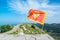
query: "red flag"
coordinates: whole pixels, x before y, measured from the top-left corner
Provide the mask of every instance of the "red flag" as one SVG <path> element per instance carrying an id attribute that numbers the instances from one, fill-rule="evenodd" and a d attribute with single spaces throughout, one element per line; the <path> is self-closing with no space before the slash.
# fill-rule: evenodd
<path id="1" fill-rule="evenodd" d="M 33 21 L 37 22 L 43 25 L 45 20 L 46 14 L 46 13 L 40 10 L 36 10 L 32 9 L 29 11 L 28 19 L 29 19 Z"/>

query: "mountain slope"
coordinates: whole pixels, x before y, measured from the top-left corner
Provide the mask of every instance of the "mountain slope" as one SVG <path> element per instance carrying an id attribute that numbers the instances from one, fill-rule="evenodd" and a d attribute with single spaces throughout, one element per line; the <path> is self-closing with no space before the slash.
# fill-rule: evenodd
<path id="1" fill-rule="evenodd" d="M 49 35 L 47 33 L 45 33 L 45 31 L 42 31 L 43 30 L 38 27 L 36 25 L 33 24 L 19 24 L 15 26 L 14 28 L 10 31 L 5 33 L 6 33 L 0 34 L 0 38 L 1 40 L 17 40 L 18 39 L 18 40 L 55 40 Z M 11 34 L 18 34 L 18 35 L 11 35 Z M 6 33 L 8 33 L 7 35 Z M 10 35 L 9 35 L 10 34 Z M 25 35 L 24 35 L 25 34 Z"/>
<path id="2" fill-rule="evenodd" d="M 20 24 L 16 26 L 10 31 L 7 33 L 14 34 L 44 34 L 45 32 L 41 29 L 35 25 L 33 24 Z"/>

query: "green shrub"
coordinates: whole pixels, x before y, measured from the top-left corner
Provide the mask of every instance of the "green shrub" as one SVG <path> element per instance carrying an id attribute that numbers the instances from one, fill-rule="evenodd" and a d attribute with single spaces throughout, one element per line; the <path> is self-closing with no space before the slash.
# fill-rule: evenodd
<path id="1" fill-rule="evenodd" d="M 0 28 L 0 33 L 3 33 L 9 31 L 13 28 L 12 26 L 7 24 L 8 25 L 2 25 Z"/>

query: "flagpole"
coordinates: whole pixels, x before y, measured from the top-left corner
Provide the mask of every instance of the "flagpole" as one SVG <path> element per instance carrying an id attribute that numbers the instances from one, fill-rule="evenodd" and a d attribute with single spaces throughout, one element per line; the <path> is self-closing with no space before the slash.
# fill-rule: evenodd
<path id="1" fill-rule="evenodd" d="M 44 23 L 42 26 L 42 30 L 44 30 Z"/>
<path id="2" fill-rule="evenodd" d="M 44 26 L 42 24 L 42 30 L 44 30 Z"/>

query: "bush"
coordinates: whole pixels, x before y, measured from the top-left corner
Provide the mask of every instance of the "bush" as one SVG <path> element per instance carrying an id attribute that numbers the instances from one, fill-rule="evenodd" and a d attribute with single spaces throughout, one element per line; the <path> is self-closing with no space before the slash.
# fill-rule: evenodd
<path id="1" fill-rule="evenodd" d="M 0 28 L 0 33 L 3 33 L 9 31 L 13 28 L 12 26 L 7 24 L 8 25 L 2 25 Z"/>

